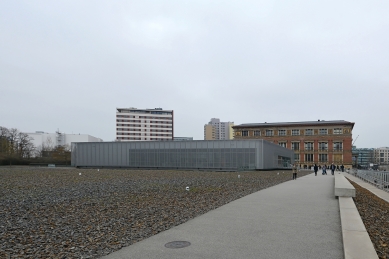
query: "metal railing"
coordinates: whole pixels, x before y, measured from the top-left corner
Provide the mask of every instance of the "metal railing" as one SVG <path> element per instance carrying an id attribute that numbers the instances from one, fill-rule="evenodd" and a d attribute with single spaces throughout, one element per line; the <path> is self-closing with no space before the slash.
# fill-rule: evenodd
<path id="1" fill-rule="evenodd" d="M 369 183 L 384 191 L 389 192 L 389 172 L 383 171 L 378 171 L 362 170 L 352 169 L 345 171 L 348 173 L 363 180 L 364 181 Z"/>

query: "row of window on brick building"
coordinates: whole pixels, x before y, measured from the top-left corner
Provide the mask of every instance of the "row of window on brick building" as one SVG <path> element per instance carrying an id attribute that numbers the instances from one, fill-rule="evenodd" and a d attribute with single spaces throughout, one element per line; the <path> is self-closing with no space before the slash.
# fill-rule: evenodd
<path id="1" fill-rule="evenodd" d="M 297 162 L 313 162 L 317 160 L 315 159 L 314 161 L 314 154 L 308 153 L 310 154 L 304 154 L 303 157 L 300 157 L 300 154 L 295 154 L 294 156 L 294 160 Z M 329 161 L 329 155 L 327 154 L 318 154 L 318 162 L 320 162 L 325 163 Z M 336 163 L 338 163 L 342 162 L 342 157 L 340 156 L 335 156 L 332 161 Z M 303 158 L 304 160 L 301 159 Z"/>
<path id="2" fill-rule="evenodd" d="M 301 131 L 303 131 L 305 136 L 311 136 L 315 134 L 314 129 L 307 129 L 303 130 L 297 129 L 292 129 L 291 131 L 291 135 L 293 136 L 297 136 L 301 135 Z M 265 136 L 274 136 L 274 134 L 275 130 L 268 129 L 264 130 Z M 287 136 L 287 130 L 283 129 L 279 130 L 277 130 L 278 136 Z M 318 132 L 319 135 L 327 135 L 329 134 L 329 130 L 327 129 L 319 129 Z M 332 130 L 333 134 L 342 134 L 342 129 L 340 128 L 336 128 Z M 253 136 L 261 136 L 262 134 L 261 130 L 253 130 Z M 249 136 L 249 130 L 242 130 L 241 132 L 242 136 Z"/>
<path id="3" fill-rule="evenodd" d="M 290 144 L 292 145 L 288 146 L 287 147 L 287 142 L 279 141 L 278 144 L 279 145 L 283 147 L 293 149 L 291 150 L 299 151 L 300 149 L 300 141 L 291 141 Z M 314 149 L 314 142 L 308 141 L 304 141 L 304 148 L 303 150 L 309 151 L 313 151 Z M 343 150 L 343 142 L 333 142 L 333 150 L 335 151 L 339 151 Z M 329 149 L 328 146 L 328 142 L 318 142 L 318 146 L 317 149 L 320 150 L 324 151 Z"/>

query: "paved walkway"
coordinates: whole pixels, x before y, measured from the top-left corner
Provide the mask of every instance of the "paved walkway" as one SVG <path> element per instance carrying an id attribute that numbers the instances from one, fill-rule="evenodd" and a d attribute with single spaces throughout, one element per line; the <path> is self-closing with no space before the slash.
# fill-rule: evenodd
<path id="1" fill-rule="evenodd" d="M 323 175 L 319 172 L 318 177 L 312 174 L 293 180 L 278 185 L 241 198 L 180 225 L 113 253 L 105 257 L 106 259 L 145 258 L 167 259 L 178 258 L 284 258 L 292 259 L 317 258 L 344 258 L 342 236 L 338 201 L 334 196 L 334 175 Z M 165 247 L 165 244 L 174 241 L 187 241 L 192 244 L 184 248 L 174 249 Z"/>

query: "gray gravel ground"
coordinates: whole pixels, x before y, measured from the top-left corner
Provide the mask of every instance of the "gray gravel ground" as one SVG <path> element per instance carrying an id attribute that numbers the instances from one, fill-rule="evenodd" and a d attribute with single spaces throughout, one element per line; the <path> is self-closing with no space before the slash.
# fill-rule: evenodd
<path id="1" fill-rule="evenodd" d="M 245 172 L 152 171 L 132 170 L 97 170 L 30 168 L 13 168 L 5 167 L 0 169 L 0 258 L 96 258 L 105 255 L 187 221 L 190 219 L 251 193 L 292 179 L 291 171 Z M 298 176 L 302 176 L 312 172 L 301 172 Z M 184 190 L 186 186 L 190 187 L 189 191 Z"/>
<path id="2" fill-rule="evenodd" d="M 389 203 L 383 200 L 372 193 L 349 180 L 353 185 L 356 189 L 356 197 L 352 199 L 354 199 L 356 206 L 372 242 L 377 253 L 380 259 L 385 259 L 389 258 Z"/>

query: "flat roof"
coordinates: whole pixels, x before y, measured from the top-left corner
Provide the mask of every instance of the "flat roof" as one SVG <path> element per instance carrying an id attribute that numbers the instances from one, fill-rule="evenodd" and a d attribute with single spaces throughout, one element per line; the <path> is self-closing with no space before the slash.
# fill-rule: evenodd
<path id="1" fill-rule="evenodd" d="M 128 111 L 143 112 L 160 111 L 168 112 L 172 112 L 174 110 L 164 110 L 161 108 L 147 109 L 149 108 L 144 109 L 140 109 L 132 107 L 128 108 L 116 108 L 118 112 L 124 111 Z"/>
<path id="2" fill-rule="evenodd" d="M 268 127 L 279 126 L 277 127 L 284 126 L 310 126 L 331 125 L 349 125 L 353 127 L 355 123 L 354 122 L 350 122 L 343 120 L 332 120 L 328 121 L 324 120 L 320 120 L 316 121 L 312 121 L 292 122 L 276 122 L 266 123 L 268 122 L 262 123 L 247 123 L 233 126 L 233 128 L 246 127 Z"/>

